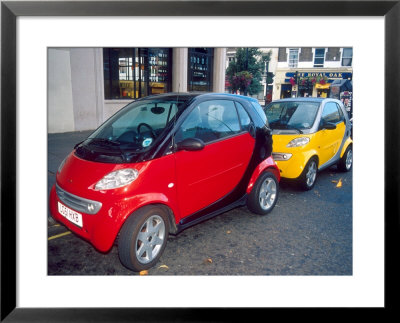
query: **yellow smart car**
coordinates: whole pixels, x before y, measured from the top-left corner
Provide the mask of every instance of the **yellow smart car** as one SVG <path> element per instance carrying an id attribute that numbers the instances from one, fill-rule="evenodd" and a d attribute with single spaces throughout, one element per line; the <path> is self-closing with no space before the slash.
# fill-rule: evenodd
<path id="1" fill-rule="evenodd" d="M 317 172 L 335 164 L 341 171 L 348 171 L 352 168 L 353 156 L 351 133 L 351 123 L 343 104 L 338 100 L 326 98 L 293 98 L 274 101 L 267 105 L 265 110 L 273 136 L 273 157 L 279 167 L 282 178 L 296 179 L 304 190 L 311 190 L 316 182 Z"/>

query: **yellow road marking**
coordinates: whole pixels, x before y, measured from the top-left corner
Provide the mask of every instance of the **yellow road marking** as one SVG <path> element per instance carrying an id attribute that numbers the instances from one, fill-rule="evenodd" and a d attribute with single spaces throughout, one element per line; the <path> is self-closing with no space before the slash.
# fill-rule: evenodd
<path id="1" fill-rule="evenodd" d="M 56 239 L 57 238 L 67 235 L 71 233 L 71 231 L 69 231 L 56 235 L 49 237 L 48 240 Z"/>

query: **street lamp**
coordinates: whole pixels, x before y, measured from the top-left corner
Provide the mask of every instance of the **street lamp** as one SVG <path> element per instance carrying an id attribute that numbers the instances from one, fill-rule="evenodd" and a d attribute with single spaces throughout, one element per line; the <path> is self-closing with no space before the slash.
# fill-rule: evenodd
<path id="1" fill-rule="evenodd" d="M 246 67 L 246 71 L 248 71 L 249 51 L 248 46 L 246 49 L 246 62 L 245 60 Z M 247 86 L 244 91 L 244 95 L 247 96 Z"/>
<path id="2" fill-rule="evenodd" d="M 268 88 L 268 73 L 269 65 L 269 61 L 266 61 L 266 71 L 265 86 L 265 106 L 267 106 L 267 102 Z"/>

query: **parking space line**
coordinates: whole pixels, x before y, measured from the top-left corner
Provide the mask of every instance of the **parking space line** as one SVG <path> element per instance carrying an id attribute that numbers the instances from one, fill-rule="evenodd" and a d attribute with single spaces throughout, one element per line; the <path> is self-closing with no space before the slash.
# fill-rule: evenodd
<path id="1" fill-rule="evenodd" d="M 51 240 L 62 237 L 63 236 L 67 235 L 71 233 L 71 231 L 69 231 L 56 235 L 52 236 L 48 238 L 48 241 Z"/>

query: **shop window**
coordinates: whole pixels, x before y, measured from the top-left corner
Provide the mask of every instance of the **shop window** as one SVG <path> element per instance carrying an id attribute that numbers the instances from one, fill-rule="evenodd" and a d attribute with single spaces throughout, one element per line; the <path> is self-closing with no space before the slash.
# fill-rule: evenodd
<path id="1" fill-rule="evenodd" d="M 105 99 L 134 99 L 146 96 L 152 94 L 165 93 L 171 90 L 171 77 L 170 75 L 171 65 L 170 61 L 171 57 L 171 50 L 163 48 L 103 48 L 104 81 Z"/>
<path id="2" fill-rule="evenodd" d="M 149 51 L 149 90 L 150 94 L 157 94 L 164 93 L 168 92 L 171 77 L 170 76 L 170 49 L 158 49 L 150 48 Z"/>
<path id="3" fill-rule="evenodd" d="M 212 64 L 213 60 L 213 48 L 189 48 L 188 53 L 188 91 L 212 91 L 212 72 L 213 68 Z"/>
<path id="4" fill-rule="evenodd" d="M 353 52 L 352 48 L 343 48 L 342 62 L 342 66 L 352 66 L 352 60 Z"/>
<path id="5" fill-rule="evenodd" d="M 292 95 L 292 86 L 289 84 L 282 84 L 281 87 L 281 95 L 280 97 L 281 99 L 286 98 L 290 98 Z"/>
<path id="6" fill-rule="evenodd" d="M 322 67 L 324 66 L 325 48 L 316 48 L 315 50 L 314 63 L 314 67 Z"/>
<path id="7" fill-rule="evenodd" d="M 294 68 L 298 67 L 299 55 L 299 50 L 297 49 L 289 49 L 289 63 L 288 61 L 289 68 Z"/>

